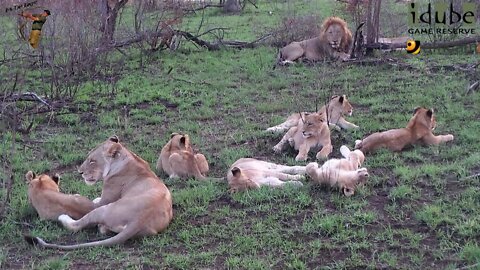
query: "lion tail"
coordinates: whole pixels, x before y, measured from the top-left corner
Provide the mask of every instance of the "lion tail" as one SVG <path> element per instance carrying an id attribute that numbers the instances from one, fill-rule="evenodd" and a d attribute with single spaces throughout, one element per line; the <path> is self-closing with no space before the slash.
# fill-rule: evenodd
<path id="1" fill-rule="evenodd" d="M 274 64 L 272 69 L 275 70 L 276 67 L 280 64 L 281 64 L 282 61 L 284 61 L 280 48 L 277 48 L 277 55 L 276 60 Z"/>
<path id="2" fill-rule="evenodd" d="M 134 223 L 127 225 L 127 227 L 115 236 L 102 240 L 91 242 L 79 244 L 69 245 L 63 245 L 48 243 L 42 239 L 38 237 L 29 236 L 24 234 L 24 239 L 30 244 L 35 246 L 39 246 L 45 248 L 57 249 L 68 250 L 72 250 L 80 248 L 100 246 L 110 246 L 122 243 L 135 236 L 138 232 L 138 226 Z"/>

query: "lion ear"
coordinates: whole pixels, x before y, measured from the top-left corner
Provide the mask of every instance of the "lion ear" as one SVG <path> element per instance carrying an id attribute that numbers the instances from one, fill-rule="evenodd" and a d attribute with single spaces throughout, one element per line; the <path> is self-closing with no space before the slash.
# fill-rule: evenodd
<path id="1" fill-rule="evenodd" d="M 59 185 L 60 177 L 60 175 L 58 174 L 56 174 L 52 176 L 52 180 L 58 185 Z"/>
<path id="2" fill-rule="evenodd" d="M 430 118 L 433 116 L 434 110 L 433 108 L 429 109 L 427 112 L 427 116 Z"/>
<path id="3" fill-rule="evenodd" d="M 116 143 L 119 143 L 119 138 L 115 135 L 114 135 L 110 137 L 109 140 Z"/>
<path id="4" fill-rule="evenodd" d="M 27 181 L 28 182 L 32 181 L 35 177 L 35 173 L 31 172 L 33 171 L 28 171 L 25 176 Z"/>
<path id="5" fill-rule="evenodd" d="M 114 143 L 107 151 L 105 155 L 105 156 L 113 158 L 116 158 L 119 154 L 121 150 L 122 146 L 118 143 Z"/>
<path id="6" fill-rule="evenodd" d="M 233 167 L 231 171 L 234 177 L 236 177 L 240 176 L 241 170 L 237 167 Z"/>
<path id="7" fill-rule="evenodd" d="M 339 101 L 341 103 L 343 103 L 345 95 L 341 95 L 343 96 L 340 96 Z"/>
<path id="8" fill-rule="evenodd" d="M 413 112 L 414 116 L 420 108 L 421 110 L 421 107 L 415 107 Z"/>
<path id="9" fill-rule="evenodd" d="M 170 139 L 171 139 L 175 136 L 180 134 L 179 133 L 173 133 L 170 135 Z"/>
<path id="10" fill-rule="evenodd" d="M 185 137 L 187 136 L 182 136 L 180 139 L 180 144 L 181 146 L 185 146 L 187 138 Z"/>

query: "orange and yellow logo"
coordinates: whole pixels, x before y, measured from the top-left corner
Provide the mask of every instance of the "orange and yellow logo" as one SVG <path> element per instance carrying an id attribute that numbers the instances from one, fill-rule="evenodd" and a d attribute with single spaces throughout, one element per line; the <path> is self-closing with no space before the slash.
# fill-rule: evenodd
<path id="1" fill-rule="evenodd" d="M 408 53 L 416 55 L 417 54 L 420 52 L 420 41 L 410 40 L 408 40 L 406 44 L 406 49 Z"/>

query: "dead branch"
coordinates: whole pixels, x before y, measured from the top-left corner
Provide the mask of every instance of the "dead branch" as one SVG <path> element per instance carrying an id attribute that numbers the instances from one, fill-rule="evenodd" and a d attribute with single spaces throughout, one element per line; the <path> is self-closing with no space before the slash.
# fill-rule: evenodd
<path id="1" fill-rule="evenodd" d="M 191 12 L 196 13 L 194 12 L 198 11 L 213 7 L 218 8 L 223 8 L 224 5 L 222 4 L 207 4 L 200 7 L 191 9 L 183 9 L 184 12 Z"/>
<path id="2" fill-rule="evenodd" d="M 468 94 L 472 91 L 475 90 L 479 87 L 480 83 L 480 81 L 476 81 L 476 82 L 469 86 L 466 92 L 466 94 Z"/>
<path id="3" fill-rule="evenodd" d="M 35 93 L 31 92 L 25 92 L 27 93 L 19 94 L 13 94 L 7 97 L 2 101 L 7 102 L 26 101 L 36 102 L 43 103 L 41 104 L 45 105 L 51 109 L 52 108 L 50 104 L 42 98 Z"/>
<path id="4" fill-rule="evenodd" d="M 480 36 L 473 37 L 469 37 L 458 40 L 442 42 L 430 42 L 421 44 L 421 49 L 428 49 L 447 48 L 465 45 L 471 44 L 475 43 L 480 42 Z M 380 49 L 384 50 L 403 49 L 406 47 L 406 43 L 382 43 L 376 42 L 378 43 L 366 44 L 366 47 L 372 49 Z"/>

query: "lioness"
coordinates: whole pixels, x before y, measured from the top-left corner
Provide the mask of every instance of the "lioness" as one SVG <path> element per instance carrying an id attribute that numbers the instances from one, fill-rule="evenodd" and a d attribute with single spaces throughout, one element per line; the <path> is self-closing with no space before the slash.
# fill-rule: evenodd
<path id="1" fill-rule="evenodd" d="M 331 128 L 340 129 L 340 128 L 347 129 L 358 128 L 358 126 L 345 120 L 343 116 L 347 115 L 351 116 L 353 112 L 353 108 L 345 95 L 337 96 L 339 95 L 333 95 L 327 105 L 322 106 L 318 113 L 323 113 L 321 114 L 327 115 L 327 119 Z M 276 126 L 271 127 L 267 129 L 267 131 L 274 132 L 284 131 L 289 129 L 297 125 L 301 118 L 304 118 L 306 111 L 301 113 L 295 113 L 289 116 L 286 121 Z M 328 107 L 328 113 L 326 112 Z"/>
<path id="2" fill-rule="evenodd" d="M 315 61 L 321 60 L 328 58 L 347 60 L 349 57 L 348 53 L 352 44 L 352 35 L 350 30 L 348 29 L 347 24 L 343 19 L 336 17 L 328 17 L 323 23 L 318 37 L 313 38 L 298 42 L 293 42 L 281 49 L 277 57 L 277 64 L 285 65 L 303 57 L 308 60 Z"/>
<path id="3" fill-rule="evenodd" d="M 322 146 L 322 149 L 317 153 L 316 158 L 321 159 L 327 158 L 332 151 L 333 147 L 331 143 L 329 128 L 326 123 L 326 116 L 322 113 L 304 113 L 305 117 L 294 127 L 290 128 L 288 132 L 283 137 L 279 143 L 273 147 L 273 150 L 278 153 L 282 151 L 283 147 L 287 142 L 299 152 L 295 159 L 297 161 L 303 161 L 307 159 L 310 149 L 318 146 Z"/>
<path id="4" fill-rule="evenodd" d="M 118 137 L 113 136 L 92 150 L 78 170 L 88 185 L 92 185 L 100 179 L 104 179 L 102 193 L 100 200 L 94 200 L 96 208 L 79 220 L 73 220 L 69 215 L 60 215 L 58 219 L 65 227 L 73 231 L 77 231 L 89 226 L 99 224 L 102 229 L 112 231 L 119 234 L 105 240 L 73 245 L 60 245 L 47 243 L 40 238 L 26 236 L 25 238 L 29 243 L 36 244 L 46 248 L 71 249 L 96 246 L 108 246 L 122 243 L 133 237 L 140 236 L 154 235 L 166 229 L 173 217 L 171 195 L 169 190 L 150 168 L 148 163 L 119 143 Z"/>
<path id="5" fill-rule="evenodd" d="M 433 109 L 428 109 L 421 107 L 414 108 L 414 114 L 405 128 L 395 129 L 382 132 L 373 133 L 362 140 L 357 140 L 355 146 L 356 149 L 360 149 L 364 153 L 370 152 L 380 148 L 387 148 L 392 151 L 400 151 L 408 145 L 420 142 L 427 144 L 433 144 L 437 145 L 443 142 L 453 141 L 454 137 L 452 134 L 435 136 L 432 132 L 436 126 L 436 121 Z"/>
<path id="6" fill-rule="evenodd" d="M 209 169 L 208 163 L 204 155 L 199 153 L 195 154 L 190 144 L 190 140 L 187 134 L 172 133 L 169 141 L 162 149 L 156 165 L 157 171 L 164 171 L 171 178 L 179 177 L 182 178 L 194 177 L 198 179 L 205 179 L 205 175 Z"/>
<path id="7" fill-rule="evenodd" d="M 76 219 L 78 219 L 94 209 L 94 203 L 87 198 L 77 194 L 73 195 L 64 194 L 59 191 L 59 184 L 60 178 L 57 174 L 51 177 L 49 175 L 43 174 L 36 176 L 32 171 L 28 171 L 25 176 L 28 183 L 28 197 L 30 202 L 37 212 L 41 219 L 56 220 L 62 214 L 66 214 Z"/>
<path id="8" fill-rule="evenodd" d="M 290 166 L 280 165 L 264 161 L 257 160 L 252 158 L 241 158 L 234 163 L 227 172 L 227 178 L 230 188 L 230 192 L 242 191 L 248 189 L 254 189 L 263 186 L 280 187 L 286 184 L 291 184 L 299 186 L 304 185 L 300 182 L 295 180 L 301 179 L 305 173 L 305 166 Z"/>
<path id="9" fill-rule="evenodd" d="M 365 158 L 363 153 L 360 150 L 350 151 L 347 146 L 343 145 L 340 150 L 344 159 L 331 159 L 326 162 L 319 168 L 317 162 L 309 163 L 306 167 L 306 174 L 315 182 L 321 184 L 327 184 L 332 187 L 338 187 L 345 196 L 349 196 L 353 195 L 357 184 L 362 183 L 369 177 L 368 172 L 366 168 L 359 168 L 363 163 Z"/>

